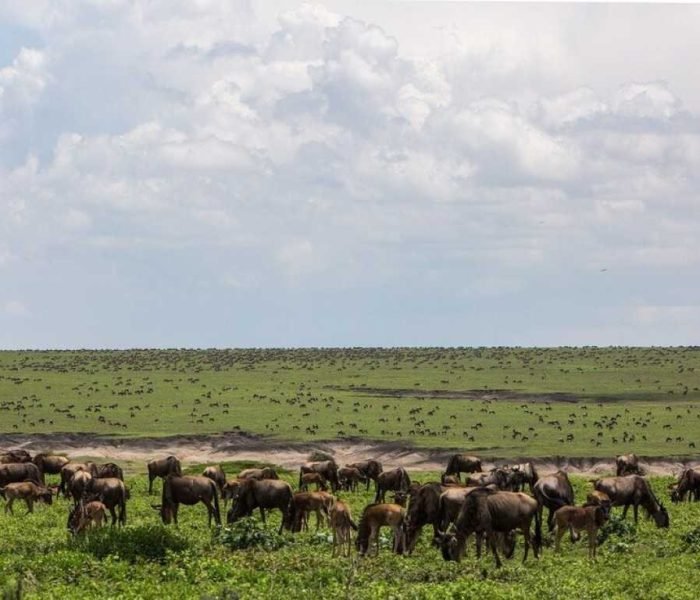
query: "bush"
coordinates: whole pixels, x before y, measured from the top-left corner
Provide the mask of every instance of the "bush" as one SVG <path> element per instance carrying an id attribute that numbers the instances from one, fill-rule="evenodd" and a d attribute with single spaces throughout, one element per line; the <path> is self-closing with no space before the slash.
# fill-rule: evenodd
<path id="1" fill-rule="evenodd" d="M 181 552 L 189 548 L 189 542 L 183 535 L 172 529 L 159 525 L 142 525 L 142 526 L 123 528 L 103 528 L 91 532 L 83 538 L 79 538 L 76 542 L 80 549 L 91 554 L 100 559 L 112 555 L 131 562 L 141 559 L 152 561 L 163 561 L 169 552 Z"/>
<path id="2" fill-rule="evenodd" d="M 319 450 L 315 450 L 309 454 L 308 459 L 310 462 L 331 461 L 336 462 L 333 456 L 325 452 Z"/>
<path id="3" fill-rule="evenodd" d="M 683 551 L 690 552 L 700 552 L 700 525 L 691 530 L 681 535 L 681 543 Z"/>
<path id="4" fill-rule="evenodd" d="M 219 534 L 219 539 L 222 544 L 233 550 L 240 550 L 250 548 L 261 548 L 267 550 L 276 550 L 288 544 L 289 540 L 282 535 L 278 534 L 276 530 L 266 529 L 255 518 L 249 517 L 240 520 L 228 527 L 222 529 Z"/>
<path id="5" fill-rule="evenodd" d="M 600 528 L 598 535 L 598 544 L 600 545 L 609 540 L 605 551 L 613 553 L 627 553 L 631 552 L 633 545 L 637 540 L 637 530 L 635 525 L 630 521 L 624 520 L 621 516 L 611 514 L 609 519 L 605 525 Z"/>

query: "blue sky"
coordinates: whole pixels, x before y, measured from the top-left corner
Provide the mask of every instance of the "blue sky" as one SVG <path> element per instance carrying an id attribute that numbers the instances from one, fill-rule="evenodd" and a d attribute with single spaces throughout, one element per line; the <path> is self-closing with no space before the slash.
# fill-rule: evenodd
<path id="1" fill-rule="evenodd" d="M 369 2 L 57 0 L 0 6 L 0 348 L 418 345 L 697 344 L 700 319 L 700 94 L 694 57 L 700 56 L 700 6 L 684 5 Z"/>

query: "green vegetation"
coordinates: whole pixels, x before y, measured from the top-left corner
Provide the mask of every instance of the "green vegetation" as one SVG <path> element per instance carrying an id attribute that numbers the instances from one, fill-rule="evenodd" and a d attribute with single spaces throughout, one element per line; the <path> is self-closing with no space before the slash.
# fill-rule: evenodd
<path id="1" fill-rule="evenodd" d="M 669 506 L 671 529 L 657 530 L 652 521 L 643 518 L 635 529 L 629 514 L 627 523 L 612 522 L 596 562 L 588 561 L 586 539 L 574 545 L 565 538 L 560 555 L 555 555 L 552 548 L 545 548 L 543 558 L 521 564 L 522 544 L 519 540 L 515 558 L 496 571 L 492 556 L 476 560 L 472 545 L 463 563 L 445 563 L 429 542 L 429 533 L 426 529 L 415 554 L 409 558 L 390 555 L 388 538 L 378 558 L 331 558 L 330 532 L 323 529 L 280 539 L 275 532 L 280 520 L 274 513 L 265 528 L 255 519 L 219 533 L 206 527 L 206 511 L 202 505 L 181 508 L 179 529 L 162 526 L 150 504 L 158 499 L 146 495 L 147 482 L 142 474 L 126 477 L 131 491 L 128 526 L 122 530 L 106 528 L 82 540 L 70 539 L 65 529 L 68 502 L 60 499 L 50 507 L 39 505 L 33 515 L 24 516 L 18 504 L 13 517 L 0 512 L 0 592 L 11 598 L 21 589 L 23 598 L 223 598 L 269 598 L 282 595 L 286 598 L 332 597 L 366 599 L 371 598 L 541 598 L 695 600 L 700 584 L 700 560 L 698 541 L 700 502 Z M 350 502 L 356 520 L 372 493 L 342 494 Z M 666 499 L 668 478 L 653 479 L 658 496 Z M 574 477 L 579 503 L 591 485 Z M 228 473 L 236 473 L 242 465 L 224 465 Z M 435 477 L 435 473 L 418 475 L 422 481 Z M 201 471 L 201 466 L 191 466 L 190 472 Z M 288 472 L 285 476 L 291 482 L 295 477 Z"/>
<path id="2" fill-rule="evenodd" d="M 523 349 L 518 348 L 394 349 L 47 351 L 0 352 L 0 433 L 82 432 L 131 437 L 242 431 L 284 440 L 362 438 L 428 446 L 469 449 L 487 456 L 610 456 L 626 448 L 648 456 L 694 455 L 700 412 L 700 348 L 579 348 Z"/>

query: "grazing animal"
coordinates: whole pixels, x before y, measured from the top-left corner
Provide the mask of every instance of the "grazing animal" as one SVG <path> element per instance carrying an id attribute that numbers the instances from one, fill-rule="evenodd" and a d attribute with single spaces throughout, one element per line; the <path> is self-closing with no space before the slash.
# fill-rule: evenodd
<path id="1" fill-rule="evenodd" d="M 238 487 L 242 481 L 241 479 L 230 479 L 232 480 L 227 480 L 223 487 L 221 495 L 224 502 L 224 507 L 226 507 L 228 501 L 233 499 L 234 496 Z"/>
<path id="2" fill-rule="evenodd" d="M 677 483 L 670 486 L 671 491 L 671 498 L 673 502 L 682 502 L 688 495 L 688 501 L 694 500 L 700 502 L 700 472 L 694 469 L 685 469 L 681 474 Z"/>
<path id="3" fill-rule="evenodd" d="M 573 530 L 577 532 L 586 531 L 588 540 L 589 554 L 589 558 L 593 559 L 596 555 L 598 529 L 603 526 L 608 519 L 609 512 L 609 508 L 601 505 L 593 504 L 587 504 L 582 507 L 568 506 L 564 506 L 558 509 L 554 515 L 555 527 L 555 550 L 559 553 L 561 539 L 567 530 Z"/>
<path id="4" fill-rule="evenodd" d="M 616 457 L 616 475 L 619 477 L 631 474 L 639 475 L 643 474 L 639 465 L 639 460 L 636 454 L 632 453 L 630 454 L 620 455 Z"/>
<path id="5" fill-rule="evenodd" d="M 80 470 L 75 473 L 68 484 L 69 492 L 73 499 L 75 504 L 78 504 L 82 497 L 88 490 L 88 484 L 93 478 L 89 471 Z"/>
<path id="6" fill-rule="evenodd" d="M 284 527 L 295 533 L 308 528 L 308 514 L 312 512 L 316 513 L 316 530 L 320 529 L 322 520 L 329 520 L 330 516 L 327 499 L 321 494 L 317 492 L 297 492 L 293 496 L 288 507 L 284 522 Z"/>
<path id="7" fill-rule="evenodd" d="M 444 472 L 441 476 L 441 485 L 460 485 L 461 481 L 457 475 L 446 475 Z"/>
<path id="8" fill-rule="evenodd" d="M 406 510 L 397 504 L 375 503 L 367 506 L 364 510 L 358 526 L 358 533 L 356 541 L 356 548 L 361 556 L 367 554 L 374 541 L 375 547 L 375 557 L 379 552 L 379 532 L 382 526 L 389 526 L 394 533 L 393 552 L 403 554 L 405 550 L 405 532 Z"/>
<path id="9" fill-rule="evenodd" d="M 370 480 L 375 481 L 375 484 L 377 478 L 383 471 L 383 467 L 381 463 L 373 458 L 366 460 L 348 464 L 347 467 L 352 468 L 356 468 L 362 475 L 365 479 L 366 485 L 366 490 L 369 490 Z"/>
<path id="10" fill-rule="evenodd" d="M 366 483 L 369 487 L 369 478 L 365 477 L 361 471 L 355 467 L 346 466 L 338 469 L 338 473 L 340 488 L 346 491 L 356 492 L 360 482 Z"/>
<path id="11" fill-rule="evenodd" d="M 101 479 L 108 478 L 116 478 L 124 482 L 124 477 L 122 468 L 118 465 L 114 463 L 106 463 L 101 465 L 96 465 L 96 473 L 94 476 Z"/>
<path id="12" fill-rule="evenodd" d="M 410 478 L 404 468 L 399 467 L 389 471 L 385 471 L 379 474 L 375 481 L 376 494 L 375 495 L 375 503 L 384 502 L 386 491 L 408 491 L 411 484 Z"/>
<path id="13" fill-rule="evenodd" d="M 223 490 L 226 483 L 226 477 L 224 471 L 220 465 L 213 466 L 209 466 L 204 469 L 202 475 L 212 480 L 216 484 L 218 489 L 221 494 L 223 494 Z"/>
<path id="14" fill-rule="evenodd" d="M 330 483 L 332 492 L 335 492 L 339 490 L 338 468 L 334 460 L 327 460 L 329 461 L 308 462 L 300 467 L 299 480 L 299 487 L 301 488 L 303 475 L 307 473 L 319 473 Z"/>
<path id="15" fill-rule="evenodd" d="M 638 522 L 638 506 L 643 506 L 648 515 L 652 516 L 658 528 L 668 528 L 670 524 L 668 512 L 655 496 L 648 481 L 639 475 L 626 475 L 628 476 L 603 478 L 593 481 L 594 489 L 605 493 L 610 499 L 613 506 L 623 506 L 622 519 L 626 518 L 629 506 L 633 507 L 635 524 Z"/>
<path id="16" fill-rule="evenodd" d="M 208 478 L 200 476 L 186 476 L 168 475 L 164 480 L 162 494 L 162 504 L 151 506 L 160 512 L 163 523 L 167 525 L 173 522 L 178 525 L 178 512 L 180 504 L 191 506 L 201 502 L 208 508 L 208 525 L 211 526 L 212 518 L 217 525 L 221 525 L 220 511 L 216 484 Z"/>
<path id="17" fill-rule="evenodd" d="M 101 528 L 105 520 L 107 509 L 103 503 L 98 501 L 91 501 L 89 502 L 81 502 L 75 505 L 69 514 L 68 521 L 68 528 L 73 535 L 77 535 L 91 528 Z"/>
<path id="18" fill-rule="evenodd" d="M 575 502 L 574 492 L 566 472 L 560 470 L 553 474 L 545 476 L 539 479 L 533 486 L 533 494 L 538 504 L 538 513 L 540 520 L 544 507 L 549 510 L 547 521 L 548 525 L 548 530 L 552 532 L 554 515 L 555 511 L 564 506 L 573 506 Z"/>
<path id="19" fill-rule="evenodd" d="M 537 558 L 541 544 L 541 520 L 538 514 L 538 503 L 534 498 L 522 493 L 498 491 L 479 487 L 467 495 L 455 525 L 455 533 L 440 532 L 439 537 L 444 560 L 461 560 L 468 536 L 472 533 L 485 536 L 490 546 L 498 567 L 502 566 L 498 551 L 499 534 L 507 535 L 514 531 L 521 531 L 525 540 L 524 563 L 526 559 L 531 545 Z M 535 522 L 535 536 L 531 537 L 530 528 L 533 518 Z M 480 556 L 480 545 L 477 545 L 477 556 Z"/>
<path id="20" fill-rule="evenodd" d="M 448 488 L 438 483 L 432 482 L 421 486 L 411 494 L 407 513 L 406 536 L 406 553 L 411 554 L 414 550 L 423 527 L 427 525 L 433 525 L 433 537 L 436 538 L 440 527 L 440 496 Z"/>
<path id="21" fill-rule="evenodd" d="M 14 514 L 12 507 L 15 500 L 22 500 L 26 503 L 27 509 L 27 513 L 32 513 L 34 502 L 41 501 L 51 506 L 53 497 L 51 490 L 45 487 L 29 481 L 10 483 L 0 489 L 0 496 L 6 500 L 5 513 Z"/>
<path id="22" fill-rule="evenodd" d="M 126 503 L 129 496 L 128 491 L 122 479 L 115 477 L 108 477 L 106 478 L 91 478 L 86 485 L 84 493 L 88 497 L 101 501 L 109 511 L 112 519 L 112 527 L 118 522 L 122 526 L 126 525 Z M 116 511 L 117 507 L 119 511 L 117 516 Z"/>
<path id="23" fill-rule="evenodd" d="M 0 464 L 21 463 L 31 462 L 32 458 L 30 454 L 26 450 L 20 449 L 12 449 L 14 450 L 9 450 L 0 455 Z"/>
<path id="24" fill-rule="evenodd" d="M 238 479 L 242 479 L 251 478 L 262 480 L 263 479 L 279 479 L 278 475 L 274 469 L 270 467 L 266 467 L 262 468 L 252 468 L 246 469 L 242 471 L 238 474 Z"/>
<path id="25" fill-rule="evenodd" d="M 300 491 L 308 491 L 309 484 L 316 484 L 316 489 L 317 491 L 321 490 L 325 491 L 328 489 L 325 478 L 319 473 L 304 473 L 301 478 L 301 484 Z"/>
<path id="26" fill-rule="evenodd" d="M 94 477 L 97 475 L 97 466 L 92 462 L 88 462 L 84 463 L 77 463 L 69 462 L 62 467 L 60 471 L 60 476 L 59 493 L 63 493 L 65 497 L 70 497 L 70 483 L 76 473 L 80 471 L 85 471 Z"/>
<path id="27" fill-rule="evenodd" d="M 285 519 L 293 494 L 291 486 L 287 482 L 280 480 L 268 480 L 242 479 L 233 494 L 233 504 L 227 515 L 227 522 L 230 524 L 244 517 L 250 516 L 257 507 L 260 511 L 262 520 L 265 524 L 265 509 L 279 509 L 283 516 L 279 531 L 281 533 L 285 524 Z"/>
<path id="28" fill-rule="evenodd" d="M 445 489 L 439 496 L 438 508 L 439 518 L 439 528 L 446 531 L 450 524 L 456 522 L 466 497 L 474 490 L 478 487 L 470 486 L 472 487 L 450 487 Z"/>
<path id="29" fill-rule="evenodd" d="M 467 478 L 464 485 L 476 487 L 483 487 L 493 485 L 499 489 L 505 491 L 509 491 L 510 474 L 505 468 L 495 468 L 487 473 L 482 473 L 478 475 L 472 475 Z"/>
<path id="30" fill-rule="evenodd" d="M 58 455 L 51 455 L 43 453 L 35 455 L 32 461 L 39 469 L 43 481 L 45 474 L 54 474 L 52 475 L 60 474 L 61 468 L 70 462 L 67 457 Z"/>
<path id="31" fill-rule="evenodd" d="M 181 464 L 178 458 L 172 455 L 165 458 L 152 460 L 147 463 L 148 476 L 149 480 L 149 487 L 148 491 L 149 495 L 152 494 L 153 481 L 158 477 L 165 479 L 168 475 L 174 475 L 178 477 L 182 476 Z"/>
<path id="32" fill-rule="evenodd" d="M 37 466 L 30 462 L 23 462 L 21 463 L 10 463 L 0 464 L 0 487 L 4 486 L 10 483 L 25 481 L 32 481 L 38 484 L 43 484 L 41 474 Z"/>
<path id="33" fill-rule="evenodd" d="M 339 553 L 343 553 L 348 557 L 351 552 L 352 537 L 351 530 L 357 531 L 358 527 L 353 520 L 351 514 L 349 506 L 341 500 L 336 500 L 333 506 L 330 510 L 330 524 L 333 534 L 333 545 L 332 556 L 336 556 Z"/>
<path id="34" fill-rule="evenodd" d="M 444 475 L 455 475 L 459 481 L 461 473 L 473 473 L 482 471 L 482 465 L 481 460 L 477 457 L 464 454 L 454 454 L 449 460 Z"/>
<path id="35" fill-rule="evenodd" d="M 609 497 L 604 492 L 593 490 L 587 494 L 586 503 L 587 505 L 596 506 L 601 506 L 608 509 L 612 508 L 612 503 Z"/>
<path id="36" fill-rule="evenodd" d="M 532 462 L 528 462 L 511 466 L 510 470 L 509 485 L 512 492 L 524 491 L 525 485 L 527 484 L 532 494 L 533 490 L 533 486 L 538 481 L 539 476 L 533 463 Z"/>

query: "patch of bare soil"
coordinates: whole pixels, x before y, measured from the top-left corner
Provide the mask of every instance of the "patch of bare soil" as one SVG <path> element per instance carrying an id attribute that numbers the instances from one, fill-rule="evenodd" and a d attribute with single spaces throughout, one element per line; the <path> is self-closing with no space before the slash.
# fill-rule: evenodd
<path id="1" fill-rule="evenodd" d="M 502 400 L 536 402 L 565 402 L 576 403 L 582 399 L 573 394 L 559 392 L 553 393 L 527 393 L 510 390 L 493 389 L 489 390 L 453 390 L 435 389 L 429 390 L 414 388 L 372 388 L 364 386 L 352 386 L 348 387 L 334 386 L 325 386 L 329 389 L 340 391 L 370 395 L 376 397 L 426 399 L 485 400 Z"/>
<path id="2" fill-rule="evenodd" d="M 99 436 L 92 434 L 0 434 L 0 452 L 12 448 L 23 448 L 31 452 L 50 451 L 72 457 L 88 457 L 107 460 L 145 462 L 155 457 L 175 454 L 185 463 L 213 463 L 231 461 L 246 461 L 266 463 L 293 470 L 306 461 L 312 452 L 319 451 L 332 455 L 340 465 L 374 457 L 388 467 L 402 466 L 413 471 L 438 471 L 443 469 L 454 450 L 441 448 L 416 448 L 401 442 L 379 442 L 359 439 L 355 440 L 318 442 L 282 442 L 244 433 L 235 432 L 216 435 L 162 437 L 158 438 L 120 438 Z M 583 457 L 546 457 L 531 460 L 541 474 L 563 469 L 571 473 L 593 478 L 615 473 L 614 458 L 606 459 Z M 643 468 L 650 475 L 678 475 L 684 468 L 700 466 L 698 457 L 642 457 Z M 485 459 L 483 464 L 486 469 L 499 465 L 522 462 L 530 459 L 523 457 Z"/>

